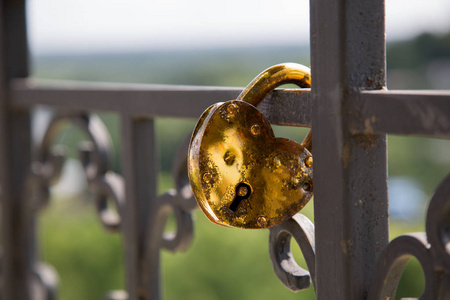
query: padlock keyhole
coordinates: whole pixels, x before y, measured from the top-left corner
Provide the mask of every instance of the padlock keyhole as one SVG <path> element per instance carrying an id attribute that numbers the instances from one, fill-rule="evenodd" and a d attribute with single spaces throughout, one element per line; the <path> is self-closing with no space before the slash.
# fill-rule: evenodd
<path id="1" fill-rule="evenodd" d="M 236 186 L 235 197 L 230 206 L 230 210 L 234 211 L 235 213 L 237 209 L 242 201 L 249 198 L 251 194 L 251 188 L 248 184 L 241 182 Z"/>

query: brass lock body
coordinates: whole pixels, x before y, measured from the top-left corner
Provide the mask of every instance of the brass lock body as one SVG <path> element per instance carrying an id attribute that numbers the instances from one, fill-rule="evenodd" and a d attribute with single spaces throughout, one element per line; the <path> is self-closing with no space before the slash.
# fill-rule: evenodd
<path id="1" fill-rule="evenodd" d="M 304 145 L 310 146 L 310 133 L 303 145 L 287 139 L 275 137 L 271 125 L 258 109 L 250 103 L 238 99 L 212 105 L 201 116 L 194 130 L 188 155 L 188 172 L 193 192 L 201 209 L 212 222 L 225 226 L 256 229 L 270 228 L 291 217 L 306 205 L 312 196 L 313 183 L 312 164 L 312 155 Z M 264 97 L 269 91 L 257 94 Z M 249 93 L 244 93 L 238 98 L 243 98 Z M 256 85 L 253 81 L 248 87 Z M 256 81 L 260 82 L 257 76 Z"/>

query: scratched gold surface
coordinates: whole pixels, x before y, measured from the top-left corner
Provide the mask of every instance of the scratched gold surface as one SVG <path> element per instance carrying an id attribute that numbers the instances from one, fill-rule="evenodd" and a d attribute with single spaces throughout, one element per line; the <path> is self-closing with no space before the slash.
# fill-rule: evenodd
<path id="1" fill-rule="evenodd" d="M 202 210 L 211 221 L 220 225 L 244 228 L 268 228 L 278 224 L 298 212 L 310 199 L 312 195 L 312 154 L 302 146 L 290 140 L 282 138 L 276 138 L 270 125 L 261 113 L 251 104 L 238 100 L 234 100 L 223 103 L 215 104 L 204 112 L 193 134 L 188 160 L 189 175 L 194 194 Z M 241 183 L 249 184 L 251 191 L 250 196 L 239 203 L 236 212 L 230 209 L 231 204 L 236 196 L 236 187 Z"/>
<path id="2" fill-rule="evenodd" d="M 201 209 L 212 222 L 225 226 L 256 229 L 270 228 L 293 216 L 311 199 L 313 190 L 313 179 L 312 136 L 310 130 L 301 145 L 285 138 L 276 138 L 270 125 L 256 107 L 269 93 L 282 84 L 293 83 L 303 88 L 311 87 L 310 68 L 294 63 L 286 63 L 270 67 L 258 75 L 243 91 L 236 100 L 214 104 L 203 113 L 194 130 L 188 155 L 188 171 L 192 189 Z"/>

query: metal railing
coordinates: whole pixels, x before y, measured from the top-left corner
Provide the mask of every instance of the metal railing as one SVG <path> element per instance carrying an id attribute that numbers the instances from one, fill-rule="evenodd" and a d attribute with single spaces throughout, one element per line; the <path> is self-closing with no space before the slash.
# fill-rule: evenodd
<path id="1" fill-rule="evenodd" d="M 399 279 L 409 257 L 416 257 L 424 270 L 426 285 L 422 299 L 450 299 L 450 176 L 443 180 L 429 204 L 425 233 L 401 236 L 389 243 L 386 152 L 386 134 L 415 135 L 450 138 L 450 92 L 386 91 L 385 75 L 384 0 L 316 0 L 311 2 L 311 44 L 312 88 L 297 92 L 287 90 L 273 92 L 259 107 L 272 124 L 306 126 L 312 126 L 314 154 L 315 225 L 300 214 L 271 230 L 269 248 L 275 272 L 281 281 L 292 290 L 299 290 L 313 283 L 317 299 L 393 299 Z M 173 172 L 176 189 L 158 197 L 156 193 L 157 161 L 154 120 L 161 117 L 197 118 L 205 108 L 220 99 L 234 99 L 241 90 L 230 88 L 112 84 L 88 84 L 65 82 L 35 81 L 29 77 L 25 8 L 24 0 L 4 0 L 1 7 L 0 120 L 0 191 L 2 210 L 2 299 L 54 299 L 54 278 L 49 268 L 37 262 L 35 221 L 37 209 L 48 199 L 49 182 L 60 175 L 63 155 L 50 146 L 61 120 L 73 122 L 86 133 L 90 141 L 81 149 L 80 156 L 102 222 L 107 229 L 121 232 L 125 249 L 126 293 L 111 293 L 108 299 L 160 299 L 160 253 L 161 249 L 182 250 L 189 246 L 192 236 L 192 211 L 196 206 L 187 182 L 185 158 L 186 148 L 180 150 Z M 111 148 L 108 132 L 92 110 L 111 111 L 121 116 L 122 175 L 111 171 L 109 159 Z M 37 105 L 45 105 L 55 109 L 56 113 L 42 140 L 31 144 L 30 111 Z M 308 265 L 309 272 L 298 267 L 289 252 L 291 236 L 299 244 Z M 169 211 L 176 213 L 177 229 L 173 236 L 162 235 Z M 108 210 L 107 199 L 113 199 L 118 211 Z"/>

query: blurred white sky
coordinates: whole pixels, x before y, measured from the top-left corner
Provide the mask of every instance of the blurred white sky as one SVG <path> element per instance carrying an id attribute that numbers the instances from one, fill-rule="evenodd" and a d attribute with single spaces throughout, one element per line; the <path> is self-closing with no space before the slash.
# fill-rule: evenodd
<path id="1" fill-rule="evenodd" d="M 225 1 L 203 0 L 28 0 L 28 11 L 29 32 L 31 48 L 34 53 L 74 53 L 140 51 L 155 49 L 206 48 L 284 44 L 299 45 L 309 43 L 309 0 L 229 0 Z M 450 30 L 450 0 L 386 0 L 387 12 L 387 40 L 392 40 L 410 37 L 424 31 L 439 32 Z"/>

